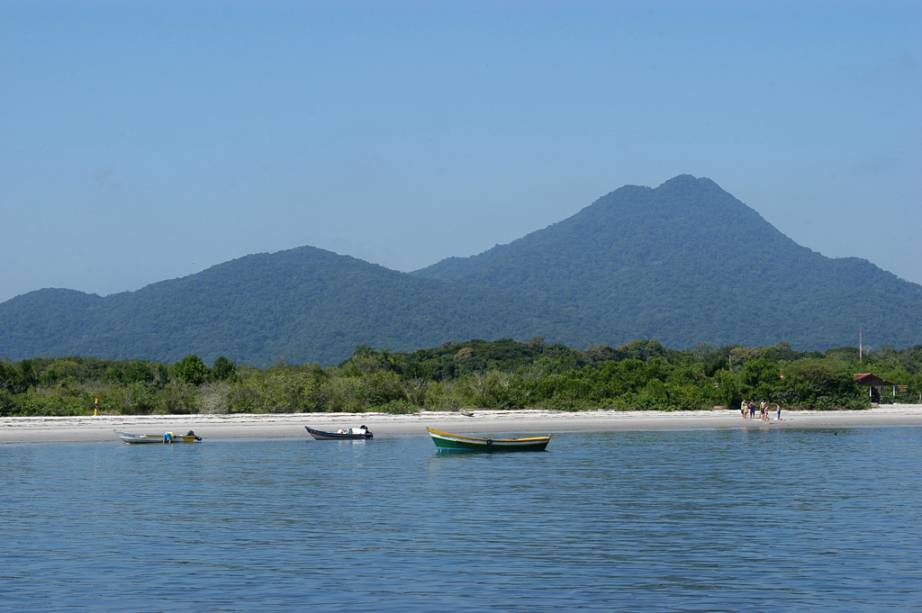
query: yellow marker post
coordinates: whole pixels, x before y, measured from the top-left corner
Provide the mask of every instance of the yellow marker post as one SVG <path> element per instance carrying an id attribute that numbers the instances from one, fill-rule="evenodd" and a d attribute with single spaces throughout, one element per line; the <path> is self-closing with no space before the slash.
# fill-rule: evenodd
<path id="1" fill-rule="evenodd" d="M 99 399 L 98 397 L 94 397 L 94 416 L 98 416 L 98 409 Z"/>

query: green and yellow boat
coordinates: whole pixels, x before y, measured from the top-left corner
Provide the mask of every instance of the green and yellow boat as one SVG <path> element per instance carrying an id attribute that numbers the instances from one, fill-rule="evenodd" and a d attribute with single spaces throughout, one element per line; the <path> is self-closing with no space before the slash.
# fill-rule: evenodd
<path id="1" fill-rule="evenodd" d="M 427 431 L 439 451 L 467 451 L 490 452 L 535 451 L 544 451 L 550 440 L 551 435 L 516 438 L 483 438 L 473 437 L 451 433 L 427 427 Z"/>

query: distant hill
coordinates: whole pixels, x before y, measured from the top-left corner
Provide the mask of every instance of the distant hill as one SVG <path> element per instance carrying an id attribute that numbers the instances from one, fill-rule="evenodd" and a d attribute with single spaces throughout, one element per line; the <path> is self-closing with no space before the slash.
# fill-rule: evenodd
<path id="1" fill-rule="evenodd" d="M 144 358 L 171 362 L 193 352 L 210 361 L 221 355 L 257 366 L 281 361 L 335 363 L 349 356 L 358 344 L 403 352 L 452 340 L 544 337 L 549 341 L 581 346 L 649 338 L 680 348 L 700 343 L 762 345 L 785 341 L 802 350 L 853 344 L 861 327 L 872 344 L 903 346 L 922 343 L 922 286 L 906 282 L 861 259 L 829 259 L 793 242 L 713 182 L 682 174 L 655 188 L 627 186 L 612 192 L 566 220 L 470 258 L 451 258 L 409 275 L 312 247 L 243 257 L 183 278 L 155 283 L 140 290 L 102 297 L 69 290 L 43 289 L 0 303 L 0 359 L 81 354 L 113 359 Z"/>
<path id="2" fill-rule="evenodd" d="M 602 326 L 598 340 L 617 343 L 634 338 L 653 338 L 676 347 L 699 343 L 763 345 L 785 340 L 803 348 L 819 348 L 856 343 L 859 327 L 878 344 L 908 345 L 922 342 L 922 286 L 906 282 L 866 261 L 853 258 L 831 259 L 798 245 L 711 180 L 682 174 L 654 189 L 628 185 L 606 195 L 572 217 L 517 240 L 469 258 L 450 258 L 415 273 L 418 277 L 504 288 L 541 298 L 570 315 Z"/>
<path id="3" fill-rule="evenodd" d="M 552 307 L 519 298 L 511 292 L 418 278 L 355 259 L 315 248 L 305 247 L 271 254 L 251 255 L 215 266 L 200 273 L 103 298 L 69 290 L 47 289 L 32 292 L 0 304 L 0 358 L 15 359 L 38 356 L 87 355 L 116 359 L 141 358 L 174 361 L 192 352 L 210 361 L 220 354 L 258 366 L 280 361 L 333 363 L 348 357 L 359 344 L 394 350 L 408 350 L 461 338 L 529 338 L 546 332 L 578 343 L 586 339 L 570 335 Z"/>

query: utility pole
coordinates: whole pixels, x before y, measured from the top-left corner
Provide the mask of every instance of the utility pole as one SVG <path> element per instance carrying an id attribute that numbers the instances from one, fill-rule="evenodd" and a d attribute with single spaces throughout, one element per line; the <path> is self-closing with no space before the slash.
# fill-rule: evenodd
<path id="1" fill-rule="evenodd" d="M 863 329 L 859 327 L 859 362 L 863 364 Z"/>

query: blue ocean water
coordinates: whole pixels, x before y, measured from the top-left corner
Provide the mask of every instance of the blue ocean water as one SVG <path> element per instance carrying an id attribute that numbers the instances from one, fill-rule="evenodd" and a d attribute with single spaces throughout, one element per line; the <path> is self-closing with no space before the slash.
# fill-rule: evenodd
<path id="1" fill-rule="evenodd" d="M 0 445 L 0 609 L 121 611 L 356 610 L 553 610 L 578 606 L 592 610 L 904 610 L 922 605 L 922 428 L 863 428 L 836 430 L 633 432 L 556 435 L 545 453 L 478 455 L 437 453 L 428 437 L 394 437 L 365 442 L 271 441 L 206 441 L 201 445 L 133 446 L 112 443 Z"/>

